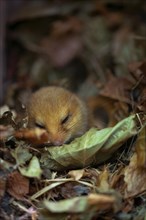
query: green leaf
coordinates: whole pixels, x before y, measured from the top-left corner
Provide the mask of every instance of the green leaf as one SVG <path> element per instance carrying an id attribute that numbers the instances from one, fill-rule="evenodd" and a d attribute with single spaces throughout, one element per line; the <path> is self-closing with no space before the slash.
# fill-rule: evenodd
<path id="1" fill-rule="evenodd" d="M 41 213 L 40 214 L 39 219 L 43 220 L 48 219 L 60 219 L 67 219 L 68 214 L 69 215 L 75 215 L 79 217 L 79 216 L 82 218 L 78 218 L 76 219 L 81 219 L 88 220 L 92 219 L 95 214 L 99 211 L 112 210 L 112 212 L 117 212 L 121 207 L 121 197 L 117 194 L 114 192 L 109 195 L 110 194 L 90 194 L 86 196 L 75 197 L 73 198 L 61 200 L 56 202 L 45 200 L 42 205 Z"/>
<path id="2" fill-rule="evenodd" d="M 45 147 L 46 152 L 42 153 L 41 162 L 44 167 L 50 169 L 58 171 L 63 169 L 67 169 L 82 168 L 86 166 L 93 165 L 97 165 L 101 163 L 110 158 L 115 151 L 120 148 L 121 144 L 125 142 L 129 138 L 138 133 L 140 129 L 137 128 L 138 124 L 137 115 L 132 115 L 121 121 L 113 127 L 100 130 L 95 129 L 97 128 L 92 128 L 81 137 L 76 139 L 68 145 L 59 146 L 55 147 Z"/>
<path id="3" fill-rule="evenodd" d="M 46 201 L 48 200 L 44 201 L 44 205 L 50 212 L 55 213 L 61 213 L 65 212 L 66 214 L 66 212 L 71 213 L 69 212 L 77 213 L 84 212 L 87 206 L 87 197 L 76 197 L 74 198 L 62 200 L 58 202 Z"/>
<path id="4" fill-rule="evenodd" d="M 29 167 L 19 167 L 19 169 L 22 175 L 29 177 L 33 177 L 40 178 L 41 176 L 42 170 L 41 170 L 38 158 L 35 156 L 34 155 L 30 162 L 28 166 Z"/>

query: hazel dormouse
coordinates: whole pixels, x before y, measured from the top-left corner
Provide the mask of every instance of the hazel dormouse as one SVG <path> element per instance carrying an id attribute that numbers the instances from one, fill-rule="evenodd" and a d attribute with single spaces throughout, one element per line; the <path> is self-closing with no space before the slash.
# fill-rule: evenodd
<path id="1" fill-rule="evenodd" d="M 88 109 L 85 103 L 75 94 L 61 87 L 52 86 L 48 86 L 40 89 L 32 94 L 28 102 L 27 108 L 28 114 L 28 127 L 31 128 L 38 127 L 45 130 L 48 135 L 48 142 L 56 146 L 61 145 L 68 143 L 75 138 L 80 136 L 86 132 L 89 128 L 89 116 Z"/>

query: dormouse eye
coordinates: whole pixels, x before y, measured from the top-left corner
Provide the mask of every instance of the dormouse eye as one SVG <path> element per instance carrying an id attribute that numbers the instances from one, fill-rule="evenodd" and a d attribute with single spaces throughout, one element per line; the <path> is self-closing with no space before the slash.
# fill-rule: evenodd
<path id="1" fill-rule="evenodd" d="M 65 124 L 69 119 L 71 115 L 72 114 L 70 114 L 66 115 L 61 121 L 61 124 Z"/>
<path id="2" fill-rule="evenodd" d="M 42 124 L 38 122 L 35 122 L 35 126 L 41 129 L 45 129 L 45 126 Z"/>

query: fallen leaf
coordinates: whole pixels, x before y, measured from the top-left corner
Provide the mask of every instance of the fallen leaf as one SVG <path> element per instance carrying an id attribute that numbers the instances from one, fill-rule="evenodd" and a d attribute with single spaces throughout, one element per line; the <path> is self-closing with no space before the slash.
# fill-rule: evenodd
<path id="1" fill-rule="evenodd" d="M 100 130 L 95 129 L 97 128 L 92 128 L 81 137 L 77 138 L 72 142 L 68 145 L 66 144 L 62 146 L 44 148 L 45 152 L 42 152 L 41 159 L 42 166 L 46 167 L 46 168 L 58 171 L 59 170 L 74 168 L 82 168 L 91 165 L 97 165 L 105 161 L 110 158 L 115 151 L 120 148 L 121 144 L 129 138 L 138 133 L 137 126 L 138 121 L 136 115 L 132 115 L 127 118 L 121 121 L 113 127 Z"/>
<path id="2" fill-rule="evenodd" d="M 141 79 L 142 79 L 140 83 L 146 85 L 146 74 L 145 76 L 146 70 L 146 61 L 136 61 L 138 62 L 133 62 L 129 64 L 129 70 L 132 74 L 136 81 L 136 82 L 140 80 Z"/>
<path id="3" fill-rule="evenodd" d="M 29 177 L 37 178 L 39 179 L 41 177 L 42 171 L 40 167 L 39 161 L 37 157 L 35 156 L 34 155 L 30 162 L 28 166 L 29 167 L 19 167 L 19 169 L 22 175 Z"/>
<path id="4" fill-rule="evenodd" d="M 6 188 L 6 178 L 2 177 L 0 177 L 0 201 L 3 196 L 4 196 Z"/>
<path id="5" fill-rule="evenodd" d="M 136 142 L 136 151 L 130 160 L 130 164 L 125 168 L 124 176 L 124 180 L 126 184 L 125 193 L 125 197 L 133 197 L 138 195 L 146 191 L 146 151 L 146 127 L 144 127 L 139 134 L 138 138 Z"/>
<path id="6" fill-rule="evenodd" d="M 118 170 L 116 170 L 116 172 L 111 176 L 110 181 L 110 188 L 111 188 L 117 191 L 122 195 L 124 195 L 125 186 L 124 177 L 124 168 L 126 167 L 120 166 Z"/>
<path id="7" fill-rule="evenodd" d="M 83 176 L 85 172 L 84 169 L 80 169 L 82 170 L 73 170 L 69 171 L 68 175 L 71 177 L 75 180 L 80 180 Z"/>
<path id="8" fill-rule="evenodd" d="M 98 183 L 99 190 L 103 191 L 101 192 L 105 191 L 105 192 L 109 191 L 110 187 L 108 180 L 109 176 L 109 171 L 105 168 L 101 173 L 99 176 L 99 185 Z"/>
<path id="9" fill-rule="evenodd" d="M 137 160 L 137 166 L 142 168 L 146 168 L 146 128 L 143 128 L 141 132 L 139 134 L 136 142 L 136 146 L 135 150 L 136 148 Z"/>
<path id="10" fill-rule="evenodd" d="M 103 89 L 100 92 L 100 94 L 106 97 L 107 97 L 117 100 L 122 101 L 127 103 L 131 103 L 131 99 L 130 92 L 132 88 L 133 84 L 132 83 L 128 78 L 124 77 L 117 77 L 110 75 L 110 77 L 108 81 L 105 85 Z"/>
<path id="11" fill-rule="evenodd" d="M 22 145 L 21 144 L 21 142 L 20 142 L 18 147 L 17 147 L 13 150 L 11 152 L 12 156 L 15 158 L 17 165 L 22 165 L 26 163 L 28 161 L 29 161 L 32 156 L 32 155 L 27 148 L 25 148 L 22 146 L 23 144 L 22 142 Z"/>
<path id="12" fill-rule="evenodd" d="M 146 112 L 146 87 L 144 87 L 143 90 L 142 90 L 140 95 L 139 96 L 137 106 L 140 111 L 145 112 Z"/>
<path id="13" fill-rule="evenodd" d="M 144 192 L 146 191 L 146 169 L 144 168 L 138 168 L 137 165 L 137 156 L 138 155 L 134 154 L 130 161 L 130 163 L 128 167 L 126 167 L 125 171 L 125 175 L 124 179 L 127 186 L 125 190 L 125 198 L 133 197 L 139 195 Z"/>
<path id="14" fill-rule="evenodd" d="M 32 143 L 37 144 L 39 144 L 37 145 L 47 142 L 48 144 L 48 135 L 46 131 L 38 128 L 33 128 L 35 129 L 21 129 L 15 132 L 14 136 L 19 140 L 25 140 Z"/>
<path id="15" fill-rule="evenodd" d="M 111 210 L 113 213 L 118 211 L 121 207 L 121 199 L 115 195 L 95 194 L 89 194 L 88 196 L 74 197 L 76 198 L 67 199 L 56 202 L 54 202 L 46 200 L 43 202 L 43 207 L 41 211 L 40 219 L 49 219 L 49 217 L 53 217 L 50 219 L 56 219 L 59 215 L 61 220 L 61 217 L 65 217 L 63 219 L 69 215 L 67 214 L 73 215 L 71 214 L 75 214 L 79 215 L 82 214 L 82 218 L 88 220 L 92 219 L 93 216 L 99 211 L 99 212 L 103 212 L 109 210 Z"/>
<path id="16" fill-rule="evenodd" d="M 21 175 L 18 171 L 15 171 L 8 176 L 7 185 L 7 191 L 10 195 L 19 200 L 20 199 L 22 199 L 28 194 L 29 190 L 29 180 L 25 177 Z"/>

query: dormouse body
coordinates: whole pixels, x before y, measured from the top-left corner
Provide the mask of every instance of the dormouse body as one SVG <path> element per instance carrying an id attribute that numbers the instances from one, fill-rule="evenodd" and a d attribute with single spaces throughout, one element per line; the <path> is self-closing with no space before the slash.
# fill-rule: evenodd
<path id="1" fill-rule="evenodd" d="M 89 121 L 88 110 L 85 103 L 78 97 L 73 93 L 61 87 L 50 86 L 42 88 L 34 93 L 30 98 L 28 105 L 28 127 L 38 127 L 46 130 L 48 134 L 49 140 L 53 145 L 61 145 L 68 142 L 72 140 L 76 137 L 80 136 L 88 130 L 89 126 Z"/>

